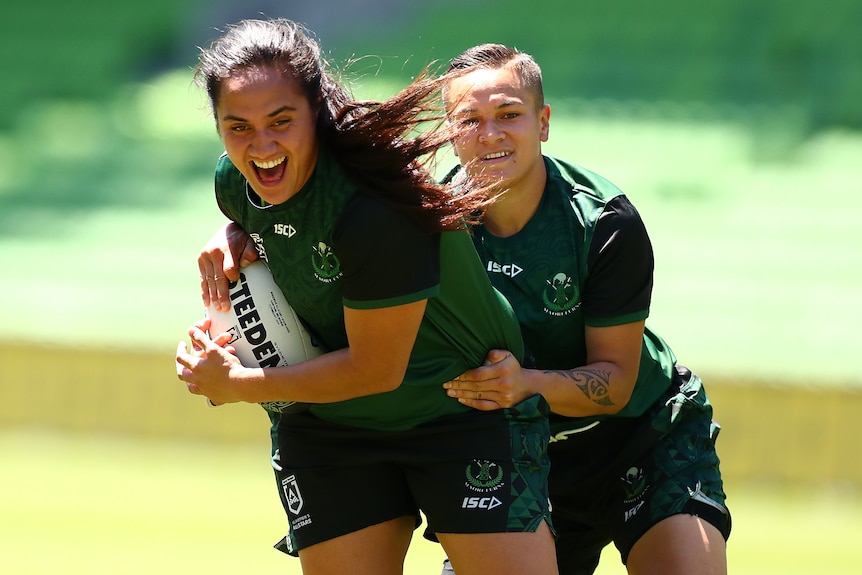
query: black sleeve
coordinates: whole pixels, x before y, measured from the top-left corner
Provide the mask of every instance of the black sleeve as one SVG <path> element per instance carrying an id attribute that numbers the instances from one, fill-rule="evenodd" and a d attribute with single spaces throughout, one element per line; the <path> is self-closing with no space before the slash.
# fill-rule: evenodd
<path id="1" fill-rule="evenodd" d="M 344 299 L 356 302 L 404 298 L 405 303 L 413 300 L 412 295 L 437 286 L 439 282 L 439 234 L 425 233 L 408 218 L 378 201 L 359 194 L 346 205 L 345 214 L 335 230 L 334 239 L 334 249 L 340 260 L 344 272 L 343 285 Z"/>
<path id="2" fill-rule="evenodd" d="M 598 326 L 618 325 L 644 319 L 648 316 L 653 282 L 654 258 L 651 243 L 641 217 L 626 196 L 618 196 L 609 202 L 596 225 L 588 253 L 588 274 L 583 288 L 582 299 L 585 322 L 589 325 Z"/>

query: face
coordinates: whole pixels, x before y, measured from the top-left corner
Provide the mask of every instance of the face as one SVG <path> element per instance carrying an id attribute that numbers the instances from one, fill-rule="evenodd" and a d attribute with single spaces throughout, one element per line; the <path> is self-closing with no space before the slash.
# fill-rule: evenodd
<path id="1" fill-rule="evenodd" d="M 499 176 L 513 192 L 521 186 L 533 184 L 544 186 L 544 166 L 541 155 L 541 143 L 548 140 L 550 108 L 547 104 L 538 109 L 533 92 L 526 88 L 514 69 L 507 67 L 493 70 L 479 69 L 449 82 L 445 95 L 448 119 L 467 126 L 470 130 L 455 142 L 455 152 L 469 173 Z"/>
<path id="2" fill-rule="evenodd" d="M 254 191 L 265 201 L 272 204 L 283 203 L 299 191 L 312 174 L 318 155 L 318 143 L 315 126 L 316 112 L 302 91 L 299 82 L 291 75 L 283 76 L 274 69 L 268 67 L 247 69 L 223 81 L 219 92 L 216 112 L 218 128 L 228 156 L 246 178 Z"/>

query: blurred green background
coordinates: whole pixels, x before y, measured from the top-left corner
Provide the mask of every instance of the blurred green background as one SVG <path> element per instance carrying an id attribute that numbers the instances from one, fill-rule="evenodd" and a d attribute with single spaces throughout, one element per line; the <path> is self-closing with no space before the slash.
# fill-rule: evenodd
<path id="1" fill-rule="evenodd" d="M 261 14 L 290 17 L 312 27 L 334 65 L 345 67 L 358 95 L 387 96 L 430 61 L 445 61 L 473 44 L 489 41 L 511 44 L 534 55 L 545 71 L 546 95 L 553 111 L 547 151 L 601 172 L 627 192 L 644 217 L 657 253 L 656 282 L 650 324 L 668 340 L 684 363 L 703 374 L 724 428 L 718 446 L 736 523 L 728 552 L 734 573 L 855 573 L 860 562 L 862 359 L 857 328 L 862 322 L 862 34 L 862 1 L 709 0 L 701 3 L 548 0 L 531 6 L 509 0 L 327 1 L 152 0 L 137 5 L 95 0 L 76 4 L 39 0 L 4 7 L 4 32 L 0 37 L 0 257 L 6 263 L 0 283 L 0 478 L 0 565 L 4 573 L 37 574 L 63 569 L 92 573 L 186 573 L 297 569 L 298 563 L 265 549 L 285 529 L 267 468 L 266 418 L 250 405 L 207 411 L 174 377 L 172 356 L 188 325 L 201 316 L 195 256 L 222 220 L 212 197 L 212 169 L 220 148 L 203 94 L 190 83 L 196 54 L 227 23 Z M 418 544 L 410 573 L 436 573 L 439 549 Z M 601 573 L 623 573 L 612 552 Z"/>

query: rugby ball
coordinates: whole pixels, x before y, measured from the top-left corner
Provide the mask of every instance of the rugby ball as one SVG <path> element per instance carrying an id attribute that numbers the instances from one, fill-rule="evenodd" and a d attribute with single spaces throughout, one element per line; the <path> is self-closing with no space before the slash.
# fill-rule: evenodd
<path id="1" fill-rule="evenodd" d="M 240 362 L 247 367 L 274 367 L 295 364 L 320 355 L 324 352 L 305 328 L 275 282 L 266 264 L 262 261 L 256 261 L 240 270 L 239 281 L 229 283 L 230 310 L 226 312 L 217 310 L 211 305 L 205 311 L 210 321 L 209 336 L 214 338 L 225 332 L 231 333 L 229 344 L 233 347 Z M 268 411 L 291 413 L 305 410 L 309 404 L 279 401 L 260 404 Z"/>

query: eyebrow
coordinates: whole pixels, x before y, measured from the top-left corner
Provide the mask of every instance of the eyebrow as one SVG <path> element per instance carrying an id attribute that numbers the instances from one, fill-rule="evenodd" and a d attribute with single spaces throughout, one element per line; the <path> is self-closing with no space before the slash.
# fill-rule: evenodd
<path id="1" fill-rule="evenodd" d="M 510 107 L 515 106 L 523 105 L 523 102 L 516 100 L 506 100 L 498 105 L 493 109 L 498 110 Z M 467 115 L 475 113 L 479 110 L 471 107 L 459 110 L 456 113 L 460 115 Z"/>
<path id="2" fill-rule="evenodd" d="M 282 113 L 286 111 L 296 111 L 297 108 L 288 105 L 284 105 L 266 115 L 270 118 L 275 117 Z M 247 120 L 241 117 L 229 114 L 221 118 L 223 122 L 228 120 L 233 121 L 246 122 Z"/>

